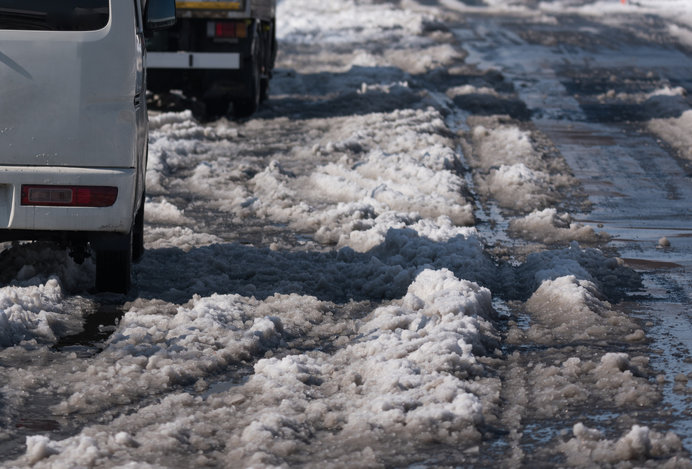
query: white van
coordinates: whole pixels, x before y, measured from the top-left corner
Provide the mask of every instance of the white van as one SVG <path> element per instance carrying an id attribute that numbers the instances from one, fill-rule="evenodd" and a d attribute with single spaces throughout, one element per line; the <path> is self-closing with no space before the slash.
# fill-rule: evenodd
<path id="1" fill-rule="evenodd" d="M 0 241 L 19 240 L 53 240 L 69 248 L 72 256 L 80 263 L 91 251 L 95 254 L 97 290 L 123 292 L 129 290 L 132 260 L 137 260 L 143 252 L 143 208 L 148 129 L 146 103 L 144 32 L 172 25 L 175 21 L 175 0 L 0 0 Z"/>

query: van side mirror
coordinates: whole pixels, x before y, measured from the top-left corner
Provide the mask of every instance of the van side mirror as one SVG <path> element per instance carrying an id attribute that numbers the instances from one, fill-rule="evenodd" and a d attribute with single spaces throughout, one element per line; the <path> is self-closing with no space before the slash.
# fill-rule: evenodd
<path id="1" fill-rule="evenodd" d="M 164 29 L 173 26 L 176 21 L 176 9 L 175 0 L 148 0 L 146 4 L 144 17 L 145 27 L 147 31 L 154 31 Z"/>

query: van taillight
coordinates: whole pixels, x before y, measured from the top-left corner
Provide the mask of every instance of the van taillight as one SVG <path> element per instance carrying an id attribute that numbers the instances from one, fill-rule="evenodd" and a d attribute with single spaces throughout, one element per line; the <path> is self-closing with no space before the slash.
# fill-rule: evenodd
<path id="1" fill-rule="evenodd" d="M 106 207 L 111 206 L 116 202 L 118 191 L 118 187 L 102 186 L 63 186 L 41 185 L 21 185 L 21 204 L 32 206 L 61 206 L 84 207 Z"/>

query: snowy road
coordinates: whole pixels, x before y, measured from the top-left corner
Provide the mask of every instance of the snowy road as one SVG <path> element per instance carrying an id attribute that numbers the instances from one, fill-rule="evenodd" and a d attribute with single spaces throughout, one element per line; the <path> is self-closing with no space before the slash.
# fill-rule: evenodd
<path id="1" fill-rule="evenodd" d="M 692 467 L 692 359 L 692 212 L 689 204 L 692 194 L 692 9 L 685 0 L 599 1 L 353 1 L 281 0 L 279 10 L 280 53 L 269 102 L 251 120 L 198 122 L 189 111 L 177 108 L 151 111 L 145 256 L 135 270 L 135 289 L 126 297 L 85 292 L 94 268 L 89 261 L 79 267 L 64 253 L 42 244 L 5 246 L 0 256 L 0 467 L 499 467 L 596 466 Z"/>
<path id="2" fill-rule="evenodd" d="M 692 371 L 689 348 L 692 343 L 692 321 L 689 310 L 692 286 L 688 273 L 692 267 L 692 217 L 690 213 L 692 165 L 686 139 L 680 140 L 673 132 L 689 128 L 689 100 L 686 94 L 692 83 L 692 64 L 685 52 L 658 37 L 671 25 L 666 20 L 649 18 L 647 31 L 631 20 L 601 22 L 588 15 L 579 17 L 574 10 L 553 8 L 557 21 L 512 16 L 474 17 L 472 27 L 457 31 L 471 55 L 466 61 L 499 70 L 514 83 L 522 100 L 531 112 L 533 125 L 548 137 L 568 163 L 592 202 L 587 213 L 573 214 L 576 220 L 597 225 L 614 238 L 605 248 L 614 250 L 631 267 L 641 273 L 645 288 L 636 300 L 624 302 L 621 306 L 650 325 L 647 334 L 658 353 L 651 356 L 658 369 L 666 373 L 667 385 L 663 400 L 670 406 L 674 428 L 683 436 L 688 450 L 692 444 L 689 394 L 680 384 Z M 670 147 L 683 148 L 682 154 L 670 151 Z"/>

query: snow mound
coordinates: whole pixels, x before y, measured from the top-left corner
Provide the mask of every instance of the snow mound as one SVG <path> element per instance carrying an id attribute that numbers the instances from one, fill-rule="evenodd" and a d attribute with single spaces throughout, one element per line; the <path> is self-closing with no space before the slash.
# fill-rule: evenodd
<path id="1" fill-rule="evenodd" d="M 538 415 L 547 418 L 556 418 L 566 409 L 598 401 L 613 404 L 618 407 L 627 409 L 659 403 L 660 395 L 653 384 L 649 382 L 648 360 L 643 357 L 630 358 L 627 354 L 617 353 L 608 353 L 595 360 L 581 359 L 577 357 L 569 357 L 560 363 L 553 365 L 541 363 L 528 365 L 526 379 L 532 383 L 531 392 L 527 393 L 528 403 L 531 408 L 536 409 Z"/>
<path id="2" fill-rule="evenodd" d="M 471 149 L 468 155 L 469 164 L 476 169 L 474 179 L 481 194 L 491 200 L 495 200 L 500 207 L 514 211 L 526 213 L 546 208 L 550 204 L 558 200 L 558 192 L 569 188 L 575 184 L 566 163 L 562 157 L 540 147 L 536 142 L 538 136 L 517 126 L 503 123 L 497 118 L 473 118 L 479 123 L 472 127 L 470 134 Z"/>
<path id="3" fill-rule="evenodd" d="M 355 35 L 365 42 L 381 40 L 384 35 L 391 35 L 391 30 L 401 30 L 400 34 L 404 35 L 419 36 L 424 26 L 425 17 L 410 10 L 395 10 L 385 6 L 374 4 L 359 4 L 353 0 L 341 1 L 324 1 L 317 3 L 310 0 L 294 0 L 289 4 L 279 3 L 277 10 L 277 38 L 290 43 L 300 42 L 341 43 L 350 43 Z M 318 24 L 311 19 L 318 15 L 321 20 Z M 310 18 L 302 13 L 306 10 L 311 12 Z"/>
<path id="4" fill-rule="evenodd" d="M 500 206 L 525 211 L 545 206 L 548 200 L 545 190 L 548 178 L 545 173 L 528 168 L 523 162 L 512 165 L 502 165 L 497 169 L 491 169 L 487 178 L 485 188 L 486 192 L 496 199 Z"/>
<path id="5" fill-rule="evenodd" d="M 613 309 L 609 303 L 605 301 L 593 282 L 577 279 L 573 274 L 550 280 L 545 280 L 526 302 L 525 306 L 531 322 L 528 328 L 520 329 L 515 326 L 509 331 L 508 338 L 509 343 L 522 343 L 528 339 L 537 343 L 549 345 L 554 344 L 592 341 L 605 343 L 608 339 L 616 336 L 631 341 L 641 340 L 645 335 L 638 325 L 627 316 Z"/>
<path id="6" fill-rule="evenodd" d="M 558 213 L 555 208 L 547 208 L 540 211 L 535 211 L 524 217 L 510 220 L 509 233 L 516 236 L 532 241 L 537 241 L 546 244 L 577 241 L 581 243 L 588 243 L 593 244 L 608 241 L 610 236 L 603 232 L 598 233 L 590 226 L 573 222 L 571 216 L 565 213 Z"/>
<path id="7" fill-rule="evenodd" d="M 635 463 L 644 461 L 648 459 L 656 459 L 658 464 L 662 467 L 689 467 L 689 461 L 685 461 L 677 457 L 671 457 L 675 452 L 680 451 L 682 446 L 679 438 L 671 432 L 663 434 L 644 426 L 634 425 L 629 432 L 616 440 L 610 440 L 599 430 L 589 428 L 580 422 L 573 426 L 573 438 L 560 445 L 560 449 L 566 456 L 569 464 L 573 466 L 614 465 L 631 462 Z"/>
<path id="8" fill-rule="evenodd" d="M 534 293 L 544 281 L 556 279 L 560 277 L 574 276 L 578 280 L 586 280 L 594 283 L 599 293 L 614 301 L 622 297 L 624 292 L 635 290 L 641 287 L 641 277 L 635 271 L 624 265 L 622 259 L 606 256 L 600 249 L 586 248 L 581 248 L 577 242 L 572 242 L 568 248 L 533 253 L 528 256 L 525 262 L 516 268 L 516 287 L 521 292 Z"/>
<path id="9" fill-rule="evenodd" d="M 54 342 L 58 337 L 81 330 L 82 314 L 72 314 L 66 306 L 62 288 L 57 278 L 52 277 L 44 284 L 23 287 L 9 286 L 0 288 L 0 348 L 13 346 L 24 341 Z"/>
<path id="10" fill-rule="evenodd" d="M 686 159 L 692 161 L 692 137 L 689 131 L 692 126 L 692 110 L 687 110 L 680 117 L 676 118 L 655 119 L 651 120 L 648 124 L 649 129 L 678 151 L 681 156 Z"/>
<path id="11" fill-rule="evenodd" d="M 172 203 L 164 198 L 160 199 L 162 200 L 156 201 L 147 198 L 145 205 L 145 222 L 150 223 L 181 224 L 187 224 L 191 220 L 184 216 L 184 211 L 181 210 Z"/>
<path id="12" fill-rule="evenodd" d="M 55 412 L 66 415 L 79 411 L 98 411 L 108 407 L 114 400 L 123 405 L 145 395 L 160 392 L 171 387 L 187 384 L 268 349 L 278 344 L 284 329 L 280 320 L 265 316 L 256 310 L 258 302 L 243 297 L 214 295 L 206 298 L 196 298 L 186 307 L 181 307 L 171 315 L 158 313 L 158 303 L 133 305 L 120 321 L 118 331 L 111 336 L 106 347 L 96 359 L 81 370 L 75 370 L 64 391 L 69 390 L 71 396 L 56 407 Z"/>
<path id="13" fill-rule="evenodd" d="M 162 227 L 148 228 L 145 231 L 145 244 L 147 249 L 156 250 L 170 248 L 175 248 L 186 251 L 196 248 L 223 242 L 223 240 L 217 236 L 205 233 L 196 232 L 187 227 L 179 227 Z"/>
<path id="14" fill-rule="evenodd" d="M 292 465 L 301 454 L 309 455 L 315 444 L 332 449 L 326 453 L 334 465 L 349 464 L 356 452 L 388 451 L 391 435 L 422 445 L 436 441 L 473 446 L 480 440 L 489 383 L 484 384 L 484 366 L 476 357 L 493 352 L 498 340 L 494 327 L 490 291 L 469 281 L 457 279 L 449 270 L 421 271 L 402 300 L 378 308 L 362 319 L 348 325 L 326 314 L 328 305 L 301 296 L 276 297 L 261 304 L 236 296 L 199 298 L 172 315 L 154 314 L 157 304 L 139 304 L 139 311 L 126 314 L 118 332 L 93 366 L 70 377 L 75 394 L 58 407 L 65 412 L 106 404 L 114 395 L 124 402 L 138 392 L 150 394 L 175 383 L 196 382 L 195 386 L 204 389 L 203 377 L 212 376 L 219 366 L 267 351 L 289 337 L 348 334 L 357 339 L 334 342 L 334 353 L 312 351 L 259 359 L 249 380 L 196 398 L 186 393 L 168 395 L 159 403 L 120 416 L 106 426 L 85 427 L 79 435 L 58 442 L 39 435 L 28 440 L 27 454 L 18 462 L 54 468 L 76 460 L 85 465 L 98 465 L 117 457 L 119 461 L 155 460 L 165 465 L 179 454 L 192 454 L 211 444 L 220 450 L 199 457 L 213 465 L 230 459 L 241 465 Z M 206 438 L 185 437 L 205 434 Z"/>

